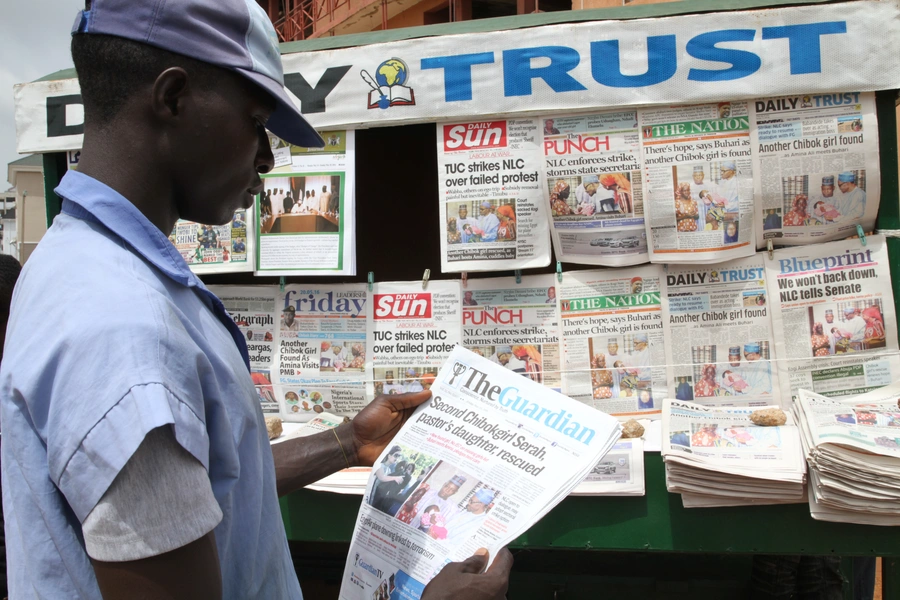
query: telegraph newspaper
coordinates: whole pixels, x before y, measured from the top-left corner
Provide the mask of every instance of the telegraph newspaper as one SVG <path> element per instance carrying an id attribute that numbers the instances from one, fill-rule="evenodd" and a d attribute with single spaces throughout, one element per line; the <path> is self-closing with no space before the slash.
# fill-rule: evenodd
<path id="1" fill-rule="evenodd" d="M 610 266 L 623 266 L 644 263 L 649 261 L 644 220 L 644 206 L 640 162 L 640 142 L 636 110 L 620 112 L 607 112 L 578 116 L 563 116 L 542 119 L 544 192 L 551 212 L 551 232 L 557 259 L 561 261 Z"/>
<path id="2" fill-rule="evenodd" d="M 248 232 L 254 232 L 254 216 L 251 211 L 239 210 L 234 213 L 232 220 L 228 224 L 219 226 L 200 224 L 192 221 L 178 220 L 169 237 L 170 240 L 193 271 L 197 273 L 218 273 L 252 271 L 254 267 L 255 255 L 255 238 L 248 236 Z"/>
<path id="3" fill-rule="evenodd" d="M 347 600 L 370 600 L 374 598 L 420 599 L 425 586 L 448 562 L 464 560 L 483 546 L 493 556 L 561 501 L 600 461 L 620 435 L 621 428 L 615 420 L 459 347 L 455 349 L 434 380 L 432 399 L 414 413 L 376 463 L 361 506 L 345 568 L 340 597 Z"/>
<path id="4" fill-rule="evenodd" d="M 257 201 L 257 225 L 255 232 L 258 242 L 256 275 L 290 275 L 305 274 L 328 275 L 354 275 L 356 271 L 355 253 L 355 139 L 353 130 L 319 131 L 325 142 L 324 148 L 303 148 L 291 145 L 270 136 L 277 167 L 262 176 L 264 188 Z"/>
<path id="5" fill-rule="evenodd" d="M 464 347 L 510 370 L 553 389 L 560 391 L 559 323 L 556 295 L 556 280 L 553 274 L 522 277 L 518 284 L 514 277 L 478 279 L 470 279 L 463 291 L 462 322 L 462 343 Z"/>
<path id="6" fill-rule="evenodd" d="M 619 417 L 643 416 L 658 419 L 662 399 L 666 397 L 667 391 L 661 296 L 662 265 L 651 265 L 632 269 L 566 272 L 558 289 L 561 321 L 561 348 L 563 368 L 563 394 Z"/>
<path id="7" fill-rule="evenodd" d="M 541 191 L 539 133 L 538 121 L 533 119 L 475 122 L 437 125 L 441 247 L 442 272 L 481 271 L 543 267 L 550 263 L 550 245 L 546 209 Z"/>
<path id="8" fill-rule="evenodd" d="M 440 367 L 447 359 L 455 346 L 461 343 L 461 312 L 460 285 L 459 281 L 429 281 L 423 290 L 422 282 L 393 282 L 375 283 L 368 295 L 371 314 L 367 326 L 367 355 L 372 359 L 373 375 L 368 386 L 369 397 L 420 391 L 431 387 Z"/>
<path id="9" fill-rule="evenodd" d="M 651 108 L 639 110 L 642 145 L 643 175 L 651 262 L 709 263 L 752 255 L 755 250 L 753 184 L 753 166 L 751 156 L 750 121 L 747 102 L 727 102 L 715 104 Z"/>
<path id="10" fill-rule="evenodd" d="M 263 412 L 267 414 L 278 415 L 280 410 L 273 386 L 273 370 L 275 350 L 275 336 L 277 331 L 275 314 L 276 290 L 273 286 L 209 286 L 209 290 L 221 300 L 228 313 L 245 337 L 249 354 L 251 374 Z"/>
<path id="11" fill-rule="evenodd" d="M 277 295 L 277 312 L 275 389 L 284 420 L 303 422 L 326 412 L 343 416 L 353 416 L 368 403 L 365 384 L 371 377 L 371 368 L 367 358 L 367 316 L 369 308 L 365 284 L 341 285 L 290 285 Z"/>
<path id="12" fill-rule="evenodd" d="M 858 238 L 779 250 L 774 253 L 774 260 L 766 260 L 767 282 L 772 311 L 773 330 L 777 332 L 775 353 L 778 360 L 783 403 L 796 396 L 799 387 L 828 397 L 843 397 L 861 394 L 887 385 L 900 379 L 896 320 L 886 244 L 883 235 L 866 237 L 864 246 Z"/>
<path id="13" fill-rule="evenodd" d="M 764 255 L 757 255 L 710 266 L 667 265 L 666 269 L 663 311 L 669 398 L 712 406 L 735 405 L 753 406 L 779 404 L 780 394 L 774 360 L 774 344 L 765 277 Z"/>
<path id="14" fill-rule="evenodd" d="M 880 199 L 880 176 L 877 123 L 874 92 L 850 92 L 842 93 L 766 98 L 751 102 L 752 146 L 758 150 L 754 167 L 759 176 L 756 181 L 756 220 L 757 244 L 761 247 L 771 238 L 776 245 L 793 245 L 834 240 L 852 235 L 858 223 L 866 231 L 873 232 Z"/>

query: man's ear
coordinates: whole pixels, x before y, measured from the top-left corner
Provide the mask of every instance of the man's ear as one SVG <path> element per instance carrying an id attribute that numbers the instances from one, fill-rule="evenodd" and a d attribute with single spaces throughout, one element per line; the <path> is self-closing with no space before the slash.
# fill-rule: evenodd
<path id="1" fill-rule="evenodd" d="M 153 85 L 151 96 L 152 112 L 161 120 L 166 121 L 182 116 L 188 96 L 190 95 L 191 89 L 188 73 L 182 67 L 172 67 L 160 73 Z"/>

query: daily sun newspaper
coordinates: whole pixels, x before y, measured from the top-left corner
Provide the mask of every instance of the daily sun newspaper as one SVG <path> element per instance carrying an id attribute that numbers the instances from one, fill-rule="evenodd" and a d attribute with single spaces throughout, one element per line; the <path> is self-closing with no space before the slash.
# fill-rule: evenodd
<path id="1" fill-rule="evenodd" d="M 873 231 L 880 200 L 880 175 L 877 122 L 874 92 L 849 92 L 759 99 L 751 103 L 751 133 L 756 154 L 754 168 L 759 175 L 755 181 L 757 246 L 762 247 L 769 238 L 777 245 L 793 245 L 834 240 L 852 235 L 858 223 L 867 232 Z"/>
<path id="2" fill-rule="evenodd" d="M 750 122 L 747 102 L 728 102 L 715 104 L 651 108 L 639 110 L 642 145 L 643 180 L 651 263 L 711 263 L 752 255 L 755 251 L 753 184 L 753 165 L 751 157 Z"/>
<path id="3" fill-rule="evenodd" d="M 437 124 L 441 249 L 442 272 L 479 271 L 541 267 L 550 263 L 550 245 L 546 211 L 541 190 L 540 177 L 541 154 L 538 121 L 533 119 Z"/>
<path id="4" fill-rule="evenodd" d="M 433 381 L 433 398 L 414 413 L 379 459 L 368 485 L 353 534 L 339 597 L 349 600 L 395 597 L 415 600 L 420 598 L 425 586 L 447 563 L 467 559 L 477 548 L 486 547 L 492 556 L 547 513 L 585 477 L 619 438 L 621 427 L 615 419 L 572 400 L 458 346 Z M 410 469 L 420 476 L 409 483 L 413 490 L 404 502 L 397 500 L 400 484 L 392 474 Z"/>
<path id="5" fill-rule="evenodd" d="M 865 245 L 857 238 L 774 251 L 774 260 L 766 260 L 766 274 L 773 329 L 781 334 L 775 340 L 782 401 L 786 404 L 802 388 L 828 397 L 843 397 L 861 394 L 887 385 L 900 379 L 900 357 L 898 353 L 897 328 L 886 244 L 883 235 L 865 237 Z"/>
<path id="6" fill-rule="evenodd" d="M 756 406 L 775 404 L 780 396 L 774 350 L 774 338 L 771 323 L 764 259 L 762 253 L 751 257 L 705 266 L 670 265 L 666 267 L 663 312 L 668 389 L 668 398 L 713 406 L 735 405 Z"/>
<path id="7" fill-rule="evenodd" d="M 648 262 L 647 241 L 644 220 L 644 203 L 640 157 L 640 142 L 636 110 L 575 116 L 565 116 L 543 119 L 542 136 L 544 188 L 551 215 L 551 232 L 557 259 L 561 261 L 608 266 L 624 266 Z"/>

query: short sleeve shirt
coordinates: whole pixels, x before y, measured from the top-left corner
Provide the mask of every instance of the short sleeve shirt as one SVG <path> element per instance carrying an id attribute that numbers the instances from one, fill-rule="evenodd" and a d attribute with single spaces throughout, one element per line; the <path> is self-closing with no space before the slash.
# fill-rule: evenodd
<path id="1" fill-rule="evenodd" d="M 153 429 L 169 424 L 178 443 L 207 469 L 213 493 L 224 516 L 215 531 L 225 598 L 301 598 L 300 588 L 292 564 L 277 499 L 274 466 L 263 416 L 250 375 L 246 342 L 220 302 L 190 270 L 169 239 L 120 194 L 87 175 L 70 170 L 55 191 L 64 199 L 61 212 L 25 266 L 15 290 L 0 377 L 0 421 L 3 430 L 2 471 L 10 597 L 101 599 L 80 526 L 146 436 Z"/>

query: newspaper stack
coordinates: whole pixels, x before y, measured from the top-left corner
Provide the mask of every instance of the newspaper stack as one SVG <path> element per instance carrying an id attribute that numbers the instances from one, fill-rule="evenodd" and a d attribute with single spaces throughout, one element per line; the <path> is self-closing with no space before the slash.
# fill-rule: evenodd
<path id="1" fill-rule="evenodd" d="M 734 407 L 708 407 L 686 402 L 666 400 L 663 409 L 663 432 L 662 453 L 666 466 L 666 482 L 668 491 L 681 494 L 685 508 L 794 503 L 805 502 L 805 463 L 802 456 L 799 431 L 789 415 L 787 423 L 782 426 L 760 427 L 753 424 L 749 416 L 758 408 Z"/>
<path id="2" fill-rule="evenodd" d="M 794 405 L 801 426 L 803 446 L 809 463 L 810 483 L 808 496 L 812 517 L 818 520 L 875 525 L 900 525 L 900 409 L 898 403 L 900 384 L 896 383 L 850 399 L 833 399 L 803 390 L 799 390 L 799 402 Z"/>

